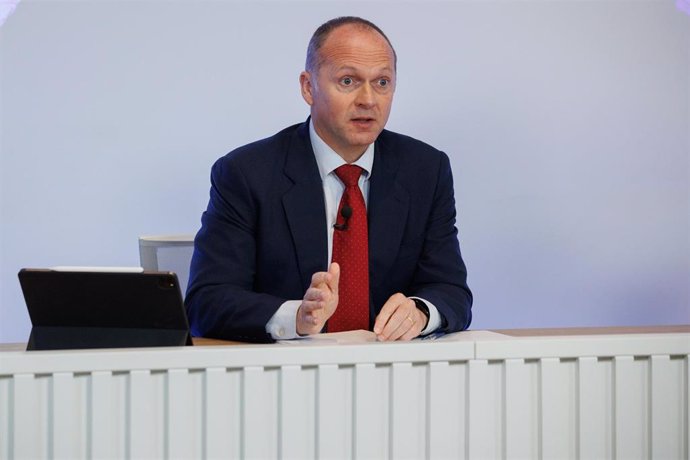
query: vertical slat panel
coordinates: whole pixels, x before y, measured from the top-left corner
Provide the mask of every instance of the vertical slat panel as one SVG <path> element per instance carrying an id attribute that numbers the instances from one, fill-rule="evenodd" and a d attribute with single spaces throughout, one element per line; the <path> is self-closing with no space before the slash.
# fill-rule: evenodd
<path id="1" fill-rule="evenodd" d="M 539 396 L 538 391 L 539 387 L 537 367 L 535 363 L 527 363 L 522 359 L 507 359 L 504 364 L 505 375 L 504 386 L 504 399 L 505 403 L 504 418 L 505 442 L 504 446 L 505 452 L 504 457 L 508 459 L 516 459 L 537 458 L 539 454 L 539 445 L 538 441 L 539 425 L 538 420 Z"/>
<path id="2" fill-rule="evenodd" d="M 313 369 L 307 369 L 295 365 L 281 366 L 280 382 L 280 458 L 291 459 L 309 459 L 315 456 L 315 400 L 316 394 L 315 381 L 315 373 Z"/>
<path id="3" fill-rule="evenodd" d="M 166 458 L 179 459 L 199 458 L 202 454 L 202 441 L 201 404 L 202 394 L 200 386 L 195 384 L 195 380 L 200 381 L 200 373 L 190 373 L 188 369 L 170 369 L 166 376 L 167 383 L 166 412 Z"/>
<path id="4" fill-rule="evenodd" d="M 38 379 L 32 374 L 16 374 L 13 379 L 13 397 L 12 422 L 14 426 L 13 433 L 13 456 L 18 459 L 29 458 L 47 458 L 49 440 L 48 413 L 46 379 Z"/>
<path id="5" fill-rule="evenodd" d="M 243 369 L 243 447 L 242 458 L 278 458 L 278 438 L 277 395 L 276 372 L 266 370 L 262 367 L 248 366 Z"/>
<path id="6" fill-rule="evenodd" d="M 317 436 L 316 442 L 317 458 L 324 459 L 339 459 L 352 458 L 353 422 L 353 408 L 354 402 L 352 398 L 353 389 L 352 378 L 354 368 L 350 366 L 340 368 L 336 365 L 319 365 L 317 380 L 317 422 L 316 426 Z"/>
<path id="7" fill-rule="evenodd" d="M 164 413 L 162 400 L 165 393 L 163 385 L 158 386 L 154 375 L 148 370 L 133 370 L 129 376 L 128 431 L 128 450 L 130 458 L 148 458 L 164 456 Z"/>
<path id="8" fill-rule="evenodd" d="M 646 362 L 634 360 L 632 356 L 618 356 L 614 358 L 615 369 L 615 456 L 621 460 L 645 459 L 649 457 L 648 445 L 648 406 L 647 375 Z"/>
<path id="9" fill-rule="evenodd" d="M 56 373 L 52 375 L 51 384 L 52 418 L 51 422 L 52 428 L 52 448 L 54 459 L 70 459 L 84 457 L 86 452 L 86 437 L 82 430 L 82 424 L 85 414 L 81 405 L 81 395 L 78 390 L 78 385 L 72 373 Z"/>
<path id="10" fill-rule="evenodd" d="M 426 397 L 427 393 L 426 380 L 426 366 L 414 366 L 410 363 L 394 363 L 392 367 L 391 394 L 391 457 L 397 459 L 420 459 L 426 457 Z"/>
<path id="11" fill-rule="evenodd" d="M 10 458 L 10 447 L 12 432 L 12 426 L 10 422 L 12 405 L 10 397 L 11 393 L 12 378 L 4 376 L 0 378 L 0 458 Z"/>
<path id="12" fill-rule="evenodd" d="M 90 375 L 90 399 L 89 403 L 90 417 L 89 436 L 90 458 L 124 458 L 126 451 L 126 432 L 125 428 L 128 423 L 123 409 L 126 405 L 126 400 L 123 396 L 124 391 L 116 385 L 129 377 L 122 374 L 119 379 L 109 371 L 97 371 Z"/>
<path id="13" fill-rule="evenodd" d="M 355 368 L 354 399 L 355 404 L 354 415 L 354 445 L 353 449 L 355 458 L 386 458 L 389 454 L 390 433 L 389 406 L 389 378 L 390 366 L 383 366 L 378 368 L 372 364 L 357 364 Z"/>
<path id="14" fill-rule="evenodd" d="M 465 459 L 466 426 L 465 422 L 466 404 L 466 383 L 467 363 L 451 364 L 447 362 L 431 362 L 428 367 L 428 425 L 427 429 L 428 443 L 428 459 Z"/>
<path id="15" fill-rule="evenodd" d="M 613 430 L 612 425 L 613 421 L 612 412 L 613 411 L 611 361 L 600 361 L 595 357 L 584 357 L 578 359 L 578 407 L 579 457 L 583 459 L 608 458 L 613 458 L 612 443 Z"/>
<path id="16" fill-rule="evenodd" d="M 474 459 L 497 459 L 502 457 L 502 379 L 500 367 L 485 360 L 470 360 L 469 365 L 469 394 L 468 398 L 469 412 L 468 440 L 469 458 Z"/>
<path id="17" fill-rule="evenodd" d="M 650 370 L 651 374 L 651 446 L 652 458 L 659 459 L 666 459 L 681 458 L 683 450 L 683 425 L 684 409 L 678 402 L 683 400 L 683 386 L 682 361 L 678 360 L 671 361 L 669 355 L 651 356 Z"/>
<path id="18" fill-rule="evenodd" d="M 241 371 L 228 371 L 224 368 L 208 368 L 205 372 L 204 400 L 205 416 L 204 424 L 205 444 L 204 458 L 214 459 L 219 458 L 240 458 L 241 450 Z"/>
<path id="19" fill-rule="evenodd" d="M 562 361 L 557 358 L 546 358 L 540 360 L 541 368 L 541 384 L 542 434 L 541 438 L 543 459 L 560 459 L 575 458 L 577 454 L 576 429 L 576 414 L 574 362 L 570 361 Z"/>
<path id="20" fill-rule="evenodd" d="M 683 431 L 684 435 L 683 458 L 687 459 L 690 458 L 690 355 L 686 355 L 684 359 L 683 358 L 684 367 L 683 396 L 681 400 L 681 406 L 684 412 L 683 423 L 684 421 L 684 427 Z"/>

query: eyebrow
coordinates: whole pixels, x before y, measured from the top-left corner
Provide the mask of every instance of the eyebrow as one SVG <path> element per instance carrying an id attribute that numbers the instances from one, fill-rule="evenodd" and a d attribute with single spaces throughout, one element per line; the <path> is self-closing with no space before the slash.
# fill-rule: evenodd
<path id="1" fill-rule="evenodd" d="M 356 72 L 359 70 L 358 69 L 352 66 L 346 65 L 336 69 L 337 74 L 338 73 L 344 71 L 351 71 Z M 380 72 L 385 73 L 393 73 L 393 69 L 387 66 L 381 69 L 380 68 Z"/>

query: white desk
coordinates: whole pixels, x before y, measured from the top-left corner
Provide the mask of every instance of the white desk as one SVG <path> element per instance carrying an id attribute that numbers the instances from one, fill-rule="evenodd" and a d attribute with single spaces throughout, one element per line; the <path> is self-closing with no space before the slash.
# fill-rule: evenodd
<path id="1" fill-rule="evenodd" d="M 16 351 L 7 345 L 0 353 L 0 458 L 163 458 L 467 458 L 478 459 L 503 458 L 622 458 L 688 459 L 688 401 L 690 327 L 667 328 L 546 331 L 465 332 L 434 341 L 396 343 L 209 346 L 184 348 L 33 352 Z"/>

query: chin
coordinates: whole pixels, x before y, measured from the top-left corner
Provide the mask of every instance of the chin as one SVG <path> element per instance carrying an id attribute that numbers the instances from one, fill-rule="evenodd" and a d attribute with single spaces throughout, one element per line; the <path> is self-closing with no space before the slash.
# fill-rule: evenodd
<path id="1" fill-rule="evenodd" d="M 375 141 L 380 133 L 381 132 L 377 130 L 376 132 L 364 133 L 359 133 L 351 137 L 351 144 L 361 146 L 367 146 Z"/>

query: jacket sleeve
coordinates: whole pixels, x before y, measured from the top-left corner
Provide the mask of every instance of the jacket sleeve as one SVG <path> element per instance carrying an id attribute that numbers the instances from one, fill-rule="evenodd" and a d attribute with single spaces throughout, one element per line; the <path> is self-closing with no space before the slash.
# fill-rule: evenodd
<path id="1" fill-rule="evenodd" d="M 190 278 L 185 301 L 193 336 L 199 336 L 255 342 L 270 342 L 274 340 L 266 333 L 265 325 L 285 300 L 269 294 L 254 292 L 253 288 L 256 268 L 256 237 L 257 209 L 252 192 L 239 164 L 229 155 L 218 160 L 212 168 L 210 198 L 207 209 L 202 215 L 201 228 L 195 238 L 193 255 L 190 270 Z"/>
<path id="2" fill-rule="evenodd" d="M 442 154 L 438 170 L 438 175 L 431 209 L 426 225 L 424 242 L 408 295 L 417 296 L 427 300 L 435 305 L 442 317 L 443 323 L 440 330 L 450 333 L 467 329 L 471 323 L 472 315 L 471 311 L 473 296 L 467 284 L 467 270 L 461 255 L 456 225 L 456 212 L 452 173 L 447 155 Z"/>

